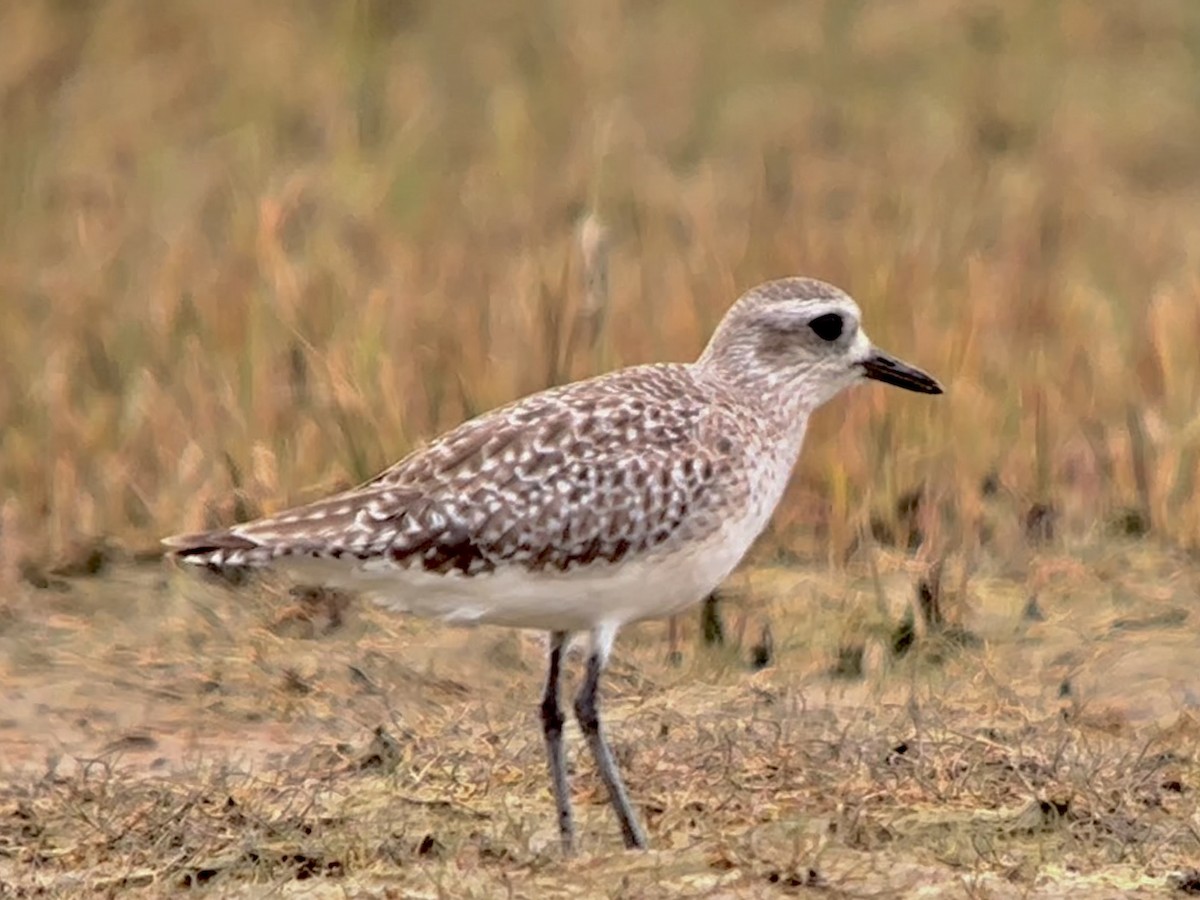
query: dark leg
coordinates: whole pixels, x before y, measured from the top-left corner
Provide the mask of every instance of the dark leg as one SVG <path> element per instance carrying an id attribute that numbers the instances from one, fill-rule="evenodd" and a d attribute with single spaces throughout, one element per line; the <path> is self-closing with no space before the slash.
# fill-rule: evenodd
<path id="1" fill-rule="evenodd" d="M 593 754 L 599 773 L 607 788 L 623 833 L 625 845 L 629 849 L 644 849 L 647 842 L 630 804 L 626 790 L 609 748 L 603 736 L 598 709 L 598 686 L 614 633 L 593 632 L 593 645 L 588 659 L 585 679 L 575 701 L 576 716 Z"/>
<path id="2" fill-rule="evenodd" d="M 574 837 L 563 740 L 563 727 L 565 718 L 560 706 L 560 679 L 562 658 L 568 635 L 564 632 L 551 632 L 550 637 L 550 648 L 547 677 L 540 711 L 556 807 L 562 849 L 565 855 L 572 854 Z"/>

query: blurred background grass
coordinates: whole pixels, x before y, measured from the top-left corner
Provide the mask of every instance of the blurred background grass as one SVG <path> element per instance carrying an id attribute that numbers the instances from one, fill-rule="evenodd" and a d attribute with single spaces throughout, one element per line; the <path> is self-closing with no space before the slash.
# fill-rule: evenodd
<path id="1" fill-rule="evenodd" d="M 937 403 L 870 387 L 824 411 L 766 550 L 839 557 L 874 518 L 880 534 L 919 488 L 926 533 L 957 549 L 999 539 L 988 512 L 1083 537 L 1114 526 L 1194 547 L 1200 538 L 1199 458 L 1200 6 L 1188 0 L 1096 5 L 1079 0 L 692 3 L 351 0 L 345 3 L 211 0 L 28 0 L 0 5 L 0 489 L 7 556 L 50 562 L 98 541 L 139 552 L 163 534 L 230 521 L 363 478 L 462 418 L 548 384 L 639 361 L 692 358 L 736 294 L 763 279 L 800 272 L 836 282 L 859 298 L 874 340 L 936 373 L 950 388 Z M 579 235 L 585 221 L 606 248 L 608 301 L 601 318 L 588 305 Z M 584 319 L 600 325 L 595 342 L 574 340 Z"/>

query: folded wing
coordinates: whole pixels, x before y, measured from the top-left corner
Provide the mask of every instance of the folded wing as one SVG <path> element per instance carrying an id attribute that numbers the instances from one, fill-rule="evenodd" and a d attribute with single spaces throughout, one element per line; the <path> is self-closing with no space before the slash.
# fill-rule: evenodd
<path id="1" fill-rule="evenodd" d="M 382 563 L 444 574 L 474 575 L 491 571 L 501 564 L 562 571 L 600 561 L 615 562 L 710 534 L 722 524 L 717 513 L 729 492 L 746 490 L 740 467 L 729 463 L 739 447 L 735 440 L 702 441 L 701 417 L 713 417 L 705 403 L 687 403 L 688 380 L 644 395 L 599 378 L 539 394 L 467 422 L 360 487 L 320 501 L 227 529 L 169 538 L 164 542 L 181 561 L 210 566 L 258 566 L 310 558 L 377 567 Z"/>

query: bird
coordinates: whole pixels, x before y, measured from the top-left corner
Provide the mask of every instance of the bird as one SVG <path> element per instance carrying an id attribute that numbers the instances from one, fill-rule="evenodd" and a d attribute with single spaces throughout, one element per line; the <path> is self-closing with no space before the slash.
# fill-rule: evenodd
<path id="1" fill-rule="evenodd" d="M 873 380 L 919 393 L 940 394 L 944 389 L 931 375 L 876 348 L 863 331 L 859 307 L 845 291 L 815 278 L 788 277 L 756 285 L 733 302 L 695 362 L 638 365 L 540 391 L 468 420 L 414 451 L 364 484 L 316 501 L 227 528 L 164 538 L 168 554 L 180 563 L 211 568 L 273 568 L 309 583 L 353 590 L 392 610 L 462 624 L 493 624 L 546 632 L 548 655 L 539 710 L 562 853 L 573 853 L 575 838 L 565 753 L 562 675 L 568 647 L 586 636 L 584 676 L 573 703 L 575 716 L 592 755 L 628 849 L 644 849 L 648 842 L 610 748 L 600 713 L 600 682 L 620 628 L 636 621 L 671 616 L 703 600 L 731 573 L 766 526 L 786 489 L 813 411 L 853 384 Z"/>

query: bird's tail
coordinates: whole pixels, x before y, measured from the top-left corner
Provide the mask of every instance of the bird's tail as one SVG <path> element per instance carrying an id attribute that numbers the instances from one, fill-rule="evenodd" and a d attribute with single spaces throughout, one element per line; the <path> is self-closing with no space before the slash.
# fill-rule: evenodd
<path id="1" fill-rule="evenodd" d="M 166 549 L 168 556 L 186 564 L 218 568 L 231 567 L 258 567 L 268 565 L 275 556 L 272 548 L 245 536 L 232 529 L 218 529 L 209 531 L 178 535 L 164 538 L 161 542 Z"/>

